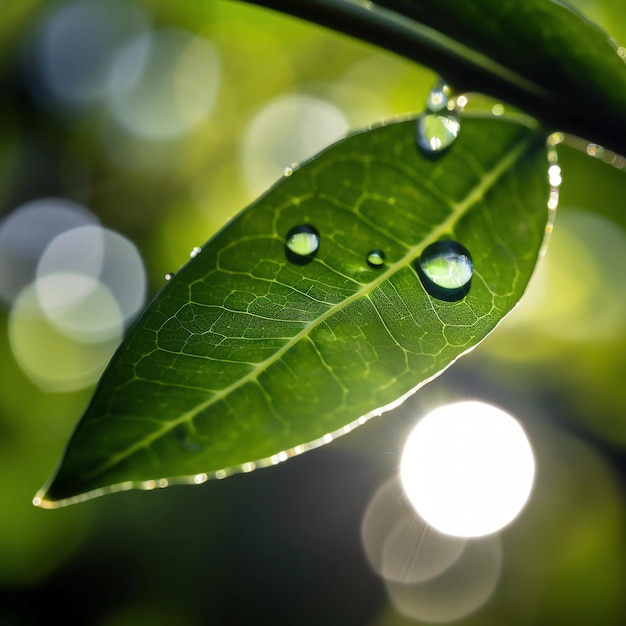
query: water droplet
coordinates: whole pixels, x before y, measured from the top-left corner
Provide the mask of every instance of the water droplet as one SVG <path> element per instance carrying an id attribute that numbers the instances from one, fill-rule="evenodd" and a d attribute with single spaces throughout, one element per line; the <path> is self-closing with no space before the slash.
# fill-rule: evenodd
<path id="1" fill-rule="evenodd" d="M 385 260 L 385 256 L 384 252 L 378 249 L 372 249 L 367 255 L 366 259 L 369 266 L 375 269 L 381 268 L 384 264 Z"/>
<path id="2" fill-rule="evenodd" d="M 548 137 L 547 142 L 548 146 L 553 147 L 563 143 L 565 137 L 563 133 L 559 132 L 554 132 Z"/>
<path id="3" fill-rule="evenodd" d="M 190 255 L 191 258 L 194 258 L 202 251 L 200 247 L 196 246 L 191 250 Z"/>
<path id="4" fill-rule="evenodd" d="M 495 116 L 500 116 L 504 115 L 505 112 L 505 108 L 503 104 L 499 103 L 495 104 L 492 108 L 492 114 Z"/>
<path id="5" fill-rule="evenodd" d="M 284 177 L 288 177 L 292 175 L 293 173 L 293 169 L 290 167 L 285 167 L 283 171 L 283 175 Z"/>
<path id="6" fill-rule="evenodd" d="M 451 111 L 454 110 L 460 112 L 467 106 L 468 102 L 468 98 L 464 95 L 459 95 L 454 102 L 454 100 L 449 103 L 447 108 Z"/>
<path id="7" fill-rule="evenodd" d="M 303 265 L 310 262 L 316 254 L 320 245 L 320 234 L 314 227 L 308 224 L 302 224 L 291 229 L 287 235 L 285 247 L 288 260 L 294 263 Z"/>
<path id="8" fill-rule="evenodd" d="M 426 100 L 426 108 L 431 112 L 439 112 L 447 107 L 451 93 L 450 87 L 441 80 L 429 93 Z"/>
<path id="9" fill-rule="evenodd" d="M 166 281 L 169 281 L 173 279 L 175 275 L 174 273 L 170 272 L 171 273 L 166 273 L 164 277 Z"/>
<path id="10" fill-rule="evenodd" d="M 438 299 L 451 302 L 462 299 L 469 292 L 473 270 L 473 266 L 470 253 L 465 247 L 455 241 L 444 240 L 433 243 L 424 250 L 417 264 L 418 274 L 426 291 L 432 296 Z"/>
<path id="11" fill-rule="evenodd" d="M 552 187 L 560 187 L 562 180 L 561 174 L 561 170 L 560 165 L 554 164 L 549 167 L 548 172 L 549 182 Z"/>
<path id="12" fill-rule="evenodd" d="M 454 115 L 447 112 L 440 113 L 428 113 L 420 116 L 417 122 L 417 143 L 427 154 L 435 154 L 440 153 L 446 149 L 454 142 L 458 135 L 460 130 L 460 120 Z"/>
<path id="13" fill-rule="evenodd" d="M 603 147 L 597 144 L 589 143 L 587 146 L 586 151 L 589 156 L 593 156 L 601 159 L 605 156 L 605 151 Z"/>

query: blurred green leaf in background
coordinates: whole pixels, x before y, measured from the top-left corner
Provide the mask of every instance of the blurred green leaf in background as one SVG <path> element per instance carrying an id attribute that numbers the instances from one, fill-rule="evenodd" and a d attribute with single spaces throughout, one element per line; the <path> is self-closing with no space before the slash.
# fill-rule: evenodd
<path id="1" fill-rule="evenodd" d="M 347 132 L 393 116 L 419 112 L 436 78 L 433 72 L 366 44 L 269 11 L 234 2 L 78 0 L 66 2 L 0 4 L 0 300 L 3 306 L 0 346 L 0 623 L 14 625 L 56 620 L 101 626 L 271 623 L 387 626 L 431 621 L 439 607 L 413 602 L 414 597 L 442 598 L 447 606 L 469 607 L 466 624 L 622 624 L 626 616 L 625 445 L 624 385 L 626 338 L 624 179 L 619 160 L 593 144 L 560 146 L 564 182 L 552 242 L 526 300 L 480 347 L 394 412 L 321 449 L 271 469 L 191 488 L 124 494 L 49 513 L 32 507 L 30 499 L 56 462 L 107 361 L 143 306 L 204 241 L 280 176 L 286 164 L 303 161 Z M 380 488 L 396 477 L 401 447 L 414 423 L 434 406 L 470 397 L 504 407 L 523 424 L 536 454 L 537 475 L 530 501 L 520 518 L 500 535 L 465 546 L 457 574 L 417 584 L 380 578 L 363 543 L 366 513 L 374 510 Z M 624 41 L 626 25 L 620 1 L 579 1 L 580 9 Z M 454 576 L 479 588 L 474 600 L 463 599 Z M 498 105 L 470 94 L 467 111 Z"/>

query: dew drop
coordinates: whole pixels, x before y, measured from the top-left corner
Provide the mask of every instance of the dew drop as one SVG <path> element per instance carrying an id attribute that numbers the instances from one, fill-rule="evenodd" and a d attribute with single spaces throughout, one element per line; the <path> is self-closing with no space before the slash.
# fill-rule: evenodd
<path id="1" fill-rule="evenodd" d="M 470 253 L 465 247 L 455 241 L 444 240 L 433 243 L 424 250 L 417 264 L 418 274 L 426 291 L 432 296 L 438 299 L 450 302 L 462 299 L 469 292 L 473 270 L 473 266 Z"/>
<path id="2" fill-rule="evenodd" d="M 450 87 L 441 80 L 429 93 L 426 100 L 426 108 L 431 112 L 438 112 L 447 108 L 451 93 Z"/>
<path id="3" fill-rule="evenodd" d="M 450 146 L 456 139 L 460 130 L 460 122 L 456 115 L 447 112 L 439 113 L 427 113 L 419 117 L 417 124 L 417 143 L 427 154 L 437 154 L 442 152 Z"/>
<path id="4" fill-rule="evenodd" d="M 290 167 L 285 167 L 283 171 L 283 175 L 284 177 L 288 177 L 292 175 L 293 173 L 293 169 Z"/>
<path id="5" fill-rule="evenodd" d="M 285 248 L 287 259 L 294 263 L 302 265 L 309 263 L 315 257 L 320 245 L 320 235 L 316 228 L 308 224 L 302 224 L 291 229 L 287 235 L 286 239 Z"/>
<path id="6" fill-rule="evenodd" d="M 190 255 L 191 258 L 194 258 L 202 251 L 200 247 L 196 246 L 191 250 Z"/>
<path id="7" fill-rule="evenodd" d="M 193 479 L 194 484 L 201 484 L 207 481 L 209 476 L 205 473 L 199 473 L 201 474 L 196 474 Z"/>
<path id="8" fill-rule="evenodd" d="M 468 102 L 468 97 L 464 95 L 459 95 L 454 102 L 454 100 L 449 103 L 447 108 L 451 111 L 455 110 L 458 112 L 462 112 L 465 107 L 467 106 Z"/>
<path id="9" fill-rule="evenodd" d="M 372 249 L 367 255 L 366 259 L 369 266 L 375 269 L 381 268 L 384 264 L 385 260 L 385 256 L 384 252 L 378 249 Z"/>
<path id="10" fill-rule="evenodd" d="M 549 167 L 548 172 L 549 182 L 552 187 L 559 187 L 562 181 L 561 170 L 560 165 L 554 164 Z"/>
<path id="11" fill-rule="evenodd" d="M 603 147 L 597 144 L 589 143 L 587 146 L 586 151 L 589 156 L 591 156 L 602 159 L 605 155 L 605 151 Z"/>

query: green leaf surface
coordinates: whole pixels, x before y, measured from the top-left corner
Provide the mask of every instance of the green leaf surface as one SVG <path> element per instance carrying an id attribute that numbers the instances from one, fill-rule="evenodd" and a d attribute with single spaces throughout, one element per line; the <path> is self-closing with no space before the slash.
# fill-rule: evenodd
<path id="1" fill-rule="evenodd" d="M 117 490 L 197 482 L 275 463 L 331 440 L 393 405 L 432 378 L 485 337 L 520 299 L 540 254 L 548 217 L 545 136 L 537 129 L 512 120 L 468 116 L 454 145 L 437 159 L 423 154 L 415 143 L 416 119 L 382 125 L 338 142 L 282 180 L 227 225 L 167 283 L 126 338 L 104 374 L 71 439 L 56 476 L 35 501 L 45 507 L 59 506 Z M 468 294 L 451 302 L 428 294 L 415 265 L 426 247 L 439 240 L 454 240 L 469 250 L 475 267 Z M 285 245 L 289 231 L 303 223 L 320 231 L 319 251 L 304 263 L 293 263 Z M 384 264 L 372 267 L 366 261 L 372 249 L 384 252 Z"/>

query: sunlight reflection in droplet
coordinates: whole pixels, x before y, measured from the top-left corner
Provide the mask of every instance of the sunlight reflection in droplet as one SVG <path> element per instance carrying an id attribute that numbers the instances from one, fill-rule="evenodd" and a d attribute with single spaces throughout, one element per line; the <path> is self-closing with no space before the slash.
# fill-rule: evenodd
<path id="1" fill-rule="evenodd" d="M 534 479 L 534 456 L 527 437 L 520 425 L 514 418 L 496 407 L 480 402 L 460 402 L 439 407 L 420 420 L 408 438 L 402 456 L 400 474 L 403 486 L 410 501 L 423 519 L 441 532 L 460 537 L 479 537 L 499 531 L 517 517 L 528 499 Z"/>

